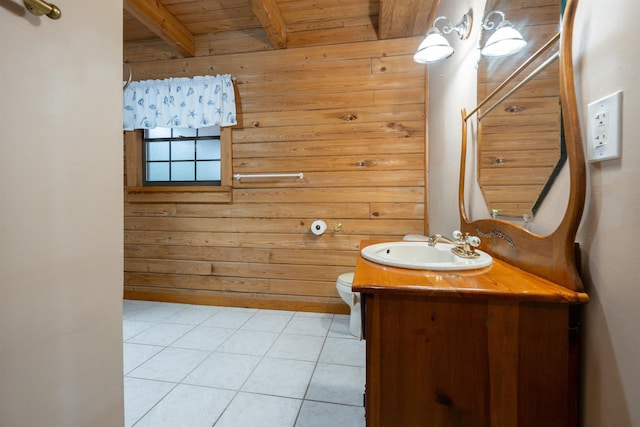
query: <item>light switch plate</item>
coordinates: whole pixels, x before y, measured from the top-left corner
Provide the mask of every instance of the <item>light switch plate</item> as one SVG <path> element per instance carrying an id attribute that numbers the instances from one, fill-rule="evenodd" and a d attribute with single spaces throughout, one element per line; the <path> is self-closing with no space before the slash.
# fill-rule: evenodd
<path id="1" fill-rule="evenodd" d="M 622 91 L 618 91 L 606 97 L 588 104 L 587 113 L 588 130 L 587 139 L 587 157 L 589 161 L 594 162 L 617 158 L 621 157 L 621 123 Z"/>

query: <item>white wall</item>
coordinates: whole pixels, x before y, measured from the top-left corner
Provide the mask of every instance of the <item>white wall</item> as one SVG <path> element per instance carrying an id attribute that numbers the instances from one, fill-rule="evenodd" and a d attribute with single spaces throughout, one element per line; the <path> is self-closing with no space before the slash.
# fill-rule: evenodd
<path id="1" fill-rule="evenodd" d="M 583 252 L 583 261 L 591 301 L 586 308 L 585 325 L 584 405 L 585 427 L 606 426 L 640 426 L 640 333 L 638 327 L 640 323 L 640 275 L 637 268 L 638 240 L 640 236 L 640 151 L 634 126 L 640 111 L 640 46 L 633 39 L 633 30 L 637 28 L 637 19 L 640 15 L 640 3 L 634 0 L 607 2 L 595 0 L 583 0 L 579 6 L 575 32 L 576 39 L 574 56 L 584 128 L 587 104 L 618 90 L 623 90 L 623 125 L 622 159 L 589 165 L 590 192 L 582 227 L 578 236 Z"/>
<path id="2" fill-rule="evenodd" d="M 477 104 L 476 66 L 477 60 L 477 42 L 480 32 L 480 23 L 484 9 L 485 0 L 458 0 L 454 2 L 441 2 L 436 16 L 448 16 L 456 25 L 470 8 L 473 12 L 473 21 L 471 34 L 468 40 L 461 41 L 453 34 L 447 37 L 455 49 L 454 55 L 447 60 L 429 66 L 429 108 L 428 125 L 429 151 L 428 224 L 429 233 L 436 234 L 450 235 L 453 230 L 459 228 L 458 207 L 458 191 L 461 136 L 461 108 L 469 110 Z"/>
<path id="3" fill-rule="evenodd" d="M 583 276 L 591 301 L 585 308 L 583 334 L 582 413 L 584 427 L 621 427 L 640 426 L 640 370 L 637 365 L 640 358 L 640 309 L 640 275 L 636 267 L 640 226 L 640 150 L 633 125 L 640 112 L 640 47 L 630 32 L 637 27 L 637 18 L 640 14 L 640 3 L 633 0 L 606 2 L 599 0 L 580 0 L 574 34 L 574 62 L 579 103 L 583 120 L 583 137 L 586 141 L 585 115 L 587 103 L 619 90 L 623 90 L 623 159 L 588 165 L 588 200 L 578 237 L 583 257 Z M 429 164 L 429 227 L 431 232 L 448 232 L 458 226 L 456 197 L 460 139 L 460 108 L 467 108 L 475 102 L 475 70 L 470 69 L 464 61 L 454 57 L 446 63 L 430 67 Z M 470 2 L 458 0 L 455 7 L 451 3 L 441 4 L 441 14 L 449 14 L 445 7 L 464 10 Z"/>
<path id="4" fill-rule="evenodd" d="M 0 68 L 0 116 L 2 132 L 0 139 L 0 423 L 3 427 L 34 426 L 86 427 L 123 425 L 121 313 L 122 283 L 122 175 L 121 89 L 122 33 L 122 5 L 121 1 L 76 0 L 54 1 L 62 8 L 62 19 L 55 21 L 26 13 L 21 0 L 3 0 L 0 4 L 0 50 L 2 57 Z"/>

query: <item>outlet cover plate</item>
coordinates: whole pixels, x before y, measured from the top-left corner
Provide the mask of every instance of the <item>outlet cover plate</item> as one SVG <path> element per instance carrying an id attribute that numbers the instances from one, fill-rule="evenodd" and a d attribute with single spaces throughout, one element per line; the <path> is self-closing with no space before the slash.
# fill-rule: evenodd
<path id="1" fill-rule="evenodd" d="M 621 156 L 621 123 L 622 91 L 618 91 L 610 95 L 601 99 L 588 104 L 587 113 L 588 132 L 587 135 L 587 157 L 590 162 L 594 162 L 618 158 Z"/>

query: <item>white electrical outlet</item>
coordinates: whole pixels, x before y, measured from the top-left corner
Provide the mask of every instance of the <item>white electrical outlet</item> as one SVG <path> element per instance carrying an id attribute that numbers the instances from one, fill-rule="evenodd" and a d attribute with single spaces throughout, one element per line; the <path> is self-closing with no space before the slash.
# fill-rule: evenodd
<path id="1" fill-rule="evenodd" d="M 589 161 L 593 162 L 617 158 L 621 157 L 621 118 L 622 92 L 618 91 L 606 97 L 588 104 L 587 113 L 588 128 L 587 157 Z"/>

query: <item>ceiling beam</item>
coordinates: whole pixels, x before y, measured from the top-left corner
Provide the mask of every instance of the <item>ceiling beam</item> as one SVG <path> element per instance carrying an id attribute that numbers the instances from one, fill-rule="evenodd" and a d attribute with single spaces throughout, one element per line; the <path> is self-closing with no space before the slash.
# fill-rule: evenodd
<path id="1" fill-rule="evenodd" d="M 285 21 L 277 4 L 276 0 L 250 0 L 252 11 L 261 24 L 273 46 L 277 49 L 286 48 L 287 42 L 287 31 Z"/>
<path id="2" fill-rule="evenodd" d="M 440 0 L 379 0 L 379 7 L 378 30 L 378 39 L 402 38 L 426 34 L 432 23 Z"/>
<path id="3" fill-rule="evenodd" d="M 195 55 L 194 38 L 192 33 L 158 0 L 123 0 L 123 8 L 150 30 L 161 38 L 182 55 L 186 57 L 191 57 Z"/>

